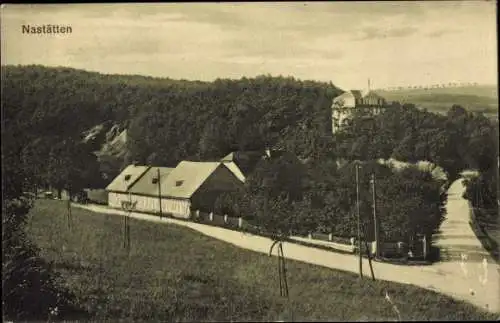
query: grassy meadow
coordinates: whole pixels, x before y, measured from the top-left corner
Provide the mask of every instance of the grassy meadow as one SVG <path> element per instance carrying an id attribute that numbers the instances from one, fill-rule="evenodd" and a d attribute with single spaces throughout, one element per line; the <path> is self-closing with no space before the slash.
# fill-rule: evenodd
<path id="1" fill-rule="evenodd" d="M 242 249 L 175 225 L 163 225 L 131 219 L 131 249 L 129 255 L 122 247 L 123 217 L 99 214 L 76 208 L 72 208 L 73 220 L 72 232 L 68 230 L 65 202 L 49 200 L 37 200 L 28 226 L 29 235 L 42 250 L 42 255 L 52 262 L 76 296 L 78 304 L 87 311 L 93 320 L 134 321 L 272 321 L 283 320 L 306 321 L 322 321 L 397 320 L 394 308 L 384 297 L 386 290 L 397 307 L 403 320 L 476 320 L 495 319 L 496 315 L 485 312 L 471 305 L 434 292 L 402 284 L 365 279 L 360 281 L 357 275 L 287 260 L 289 299 L 280 296 L 276 258 Z"/>

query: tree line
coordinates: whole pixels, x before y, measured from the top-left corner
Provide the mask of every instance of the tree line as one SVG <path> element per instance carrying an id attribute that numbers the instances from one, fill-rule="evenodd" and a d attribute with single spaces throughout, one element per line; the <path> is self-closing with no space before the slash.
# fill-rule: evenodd
<path id="1" fill-rule="evenodd" d="M 445 170 L 451 180 L 457 178 L 462 170 L 469 169 L 476 169 L 481 172 L 485 172 L 497 163 L 498 151 L 498 122 L 490 120 L 482 114 L 469 112 L 459 105 L 452 106 L 445 116 L 418 109 L 411 103 L 393 107 L 376 116 L 370 116 L 360 111 L 350 126 L 337 134 L 334 138 L 338 155 L 351 160 L 356 159 L 365 160 L 379 158 L 393 158 L 406 162 L 428 161 L 440 166 Z"/>
<path id="2" fill-rule="evenodd" d="M 3 79 L 2 88 L 5 98 L 3 102 L 3 118 L 13 149 L 19 157 L 18 164 L 23 166 L 39 183 L 73 190 L 86 186 L 104 186 L 102 179 L 94 170 L 103 168 L 103 161 L 94 157 L 95 145 L 82 142 L 82 134 L 98 124 L 118 124 L 127 131 L 126 157 L 113 163 L 115 174 L 126 164 L 133 162 L 174 167 L 181 159 L 210 160 L 219 159 L 229 152 L 235 150 L 258 150 L 270 146 L 285 144 L 297 154 L 305 156 L 317 154 L 329 133 L 329 107 L 331 100 L 342 92 L 331 83 L 297 80 L 293 78 L 262 76 L 251 79 L 229 80 L 221 79 L 211 82 L 182 81 L 135 76 L 104 75 L 66 68 L 49 68 L 41 66 L 2 66 Z"/>
<path id="3" fill-rule="evenodd" d="M 76 192 L 85 187 L 104 187 L 107 182 L 101 176 L 103 164 L 95 155 L 96 146 L 82 141 L 82 134 L 94 126 L 105 123 L 118 124 L 127 129 L 128 136 L 125 157 L 114 165 L 116 173 L 125 165 L 134 161 L 143 164 L 173 167 L 181 160 L 218 160 L 231 151 L 262 151 L 266 148 L 286 152 L 276 164 L 260 164 L 249 178 L 250 187 L 261 188 L 264 182 L 273 183 L 269 191 L 247 191 L 243 196 L 251 196 L 250 201 L 233 203 L 235 209 L 247 208 L 247 213 L 260 214 L 253 206 L 274 205 L 283 209 L 283 194 L 294 187 L 286 196 L 286 206 L 296 208 L 285 212 L 302 217 L 294 220 L 298 229 L 312 226 L 321 231 L 333 230 L 343 235 L 352 234 L 349 218 L 354 210 L 352 162 L 357 159 L 373 164 L 377 158 L 393 158 L 409 162 L 426 160 L 443 167 L 451 181 L 464 169 L 476 168 L 484 173 L 497 159 L 490 147 L 497 146 L 498 126 L 480 114 L 470 113 L 460 106 L 452 106 L 445 116 L 418 109 L 412 104 L 394 104 L 376 117 L 359 111 L 350 126 L 332 136 L 331 129 L 331 101 L 342 91 L 330 83 L 297 80 L 291 77 L 262 76 L 237 80 L 219 79 L 213 82 L 182 81 L 136 76 L 105 75 L 66 68 L 27 67 L 2 66 L 3 76 L 5 134 L 15 163 L 22 166 L 34 187 L 47 185 Z M 432 229 L 412 229 L 428 232 L 439 224 L 442 197 L 437 187 L 424 191 L 420 190 L 432 181 L 425 172 L 405 170 L 399 173 L 382 170 L 383 166 L 373 166 L 382 192 L 380 209 L 389 214 L 398 214 L 400 223 L 409 223 L 409 212 L 417 207 L 420 213 L 428 212 L 434 220 L 424 221 Z M 369 197 L 363 195 L 360 207 L 368 213 Z M 419 185 L 400 186 L 397 181 L 408 182 L 411 177 Z M 274 199 L 271 204 L 256 203 L 264 196 Z M 407 208 L 398 210 L 389 201 L 398 201 Z M 397 187 L 408 195 L 399 196 L 391 187 Z M 436 205 L 435 211 L 426 211 L 425 204 Z M 346 160 L 344 168 L 338 165 L 339 160 Z M 287 167 L 294 170 L 287 174 Z"/>
<path id="4" fill-rule="evenodd" d="M 332 234 L 338 237 L 350 238 L 356 236 L 357 229 L 356 188 L 355 161 L 340 165 L 332 158 L 305 164 L 293 155 L 284 153 L 274 157 L 262 159 L 243 187 L 239 191 L 222 194 L 217 200 L 214 207 L 215 213 L 244 218 L 270 234 L 281 235 L 295 234 L 302 235 L 312 232 Z M 445 217 L 444 206 L 447 196 L 442 189 L 445 181 L 434 178 L 431 173 L 411 166 L 396 171 L 391 167 L 373 160 L 361 162 L 358 182 L 360 215 L 363 239 L 374 240 L 373 200 L 375 200 L 380 236 L 381 241 L 413 241 L 420 235 L 426 235 L 429 240 L 439 226 Z M 375 181 L 374 186 L 371 181 L 373 175 Z M 373 196 L 373 185 L 375 189 L 375 196 Z"/>
<path id="5" fill-rule="evenodd" d="M 39 249 L 26 233 L 26 226 L 29 221 L 28 213 L 33 206 L 34 201 L 32 196 L 25 193 L 30 189 L 32 177 L 18 164 L 18 158 L 12 150 L 12 138 L 2 129 L 2 259 L 2 320 L 35 321 L 51 319 L 56 317 L 66 319 L 82 319 L 86 313 L 76 305 L 76 299 L 73 293 L 66 288 L 60 278 L 60 274 L 54 271 L 52 263 L 41 257 Z"/>
<path id="6" fill-rule="evenodd" d="M 101 177 L 102 163 L 95 155 L 96 144 L 82 142 L 82 134 L 99 124 L 117 124 L 129 131 L 125 158 L 112 164 L 116 171 L 131 161 L 160 166 L 174 166 L 181 160 L 217 160 L 232 151 L 263 150 L 268 147 L 279 153 L 259 162 L 240 191 L 220 196 L 214 207 L 219 212 L 247 217 L 272 234 L 286 234 L 290 231 L 302 233 L 317 231 L 343 236 L 353 236 L 355 230 L 356 196 L 354 160 L 363 160 L 359 178 L 361 219 L 365 238 L 373 236 L 372 210 L 371 173 L 376 179 L 376 205 L 380 220 L 382 240 L 410 240 L 417 234 L 431 235 L 443 220 L 446 195 L 442 193 L 443 183 L 427 172 L 411 167 L 398 171 L 374 162 L 379 158 L 394 158 L 404 161 L 428 160 L 444 168 L 450 179 L 456 178 L 463 169 L 476 168 L 482 175 L 485 202 L 493 203 L 497 185 L 496 168 L 498 140 L 498 124 L 479 114 L 473 114 L 456 105 L 444 116 L 420 110 L 411 104 L 395 105 L 378 116 L 360 115 L 351 125 L 335 135 L 331 134 L 331 101 L 343 92 L 331 83 L 303 81 L 292 78 L 264 76 L 234 80 L 219 79 L 213 82 L 184 81 L 136 76 L 105 75 L 67 68 L 49 68 L 41 66 L 2 66 L 2 185 L 2 240 L 5 257 L 2 273 L 3 286 L 11 293 L 3 311 L 12 317 L 23 319 L 46 317 L 50 306 L 68 307 L 70 296 L 55 285 L 50 268 L 38 255 L 36 247 L 25 237 L 23 230 L 32 202 L 25 193 L 39 186 L 50 186 L 75 192 L 85 187 L 104 187 L 107 181 Z M 23 285 L 23 280 L 40 280 L 39 286 Z"/>

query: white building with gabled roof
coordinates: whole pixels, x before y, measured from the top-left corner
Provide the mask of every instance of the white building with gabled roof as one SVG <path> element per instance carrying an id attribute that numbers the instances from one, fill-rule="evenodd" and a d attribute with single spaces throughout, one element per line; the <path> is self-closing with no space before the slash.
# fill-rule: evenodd
<path id="1" fill-rule="evenodd" d="M 208 211 L 212 209 L 217 198 L 222 193 L 236 190 L 243 185 L 244 179 L 236 165 L 219 162 L 202 162 L 182 161 L 174 168 L 129 165 L 107 188 L 109 194 L 108 205 L 114 208 L 122 208 L 124 204 L 134 205 L 136 211 L 167 214 L 181 218 L 189 218 L 193 209 Z"/>
<path id="2" fill-rule="evenodd" d="M 146 166 L 128 165 L 106 188 L 107 193 L 108 191 L 108 206 L 115 208 L 122 208 L 123 202 L 129 200 L 129 190 L 143 174 L 147 172 L 150 167 Z"/>

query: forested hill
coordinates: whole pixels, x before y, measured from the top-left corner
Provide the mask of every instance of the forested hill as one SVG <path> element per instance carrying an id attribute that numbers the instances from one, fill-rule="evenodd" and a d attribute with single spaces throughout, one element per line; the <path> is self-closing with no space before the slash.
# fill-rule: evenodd
<path id="1" fill-rule="evenodd" d="M 344 237 L 352 236 L 356 229 L 352 218 L 355 207 L 354 160 L 364 161 L 360 187 L 369 187 L 370 172 L 377 178 L 378 206 L 385 217 L 383 230 L 390 240 L 420 232 L 429 235 L 439 227 L 445 195 L 440 194 L 443 185 L 427 172 L 413 169 L 397 173 L 373 161 L 379 158 L 413 162 L 426 160 L 442 167 L 451 181 L 457 178 L 463 169 L 477 168 L 488 182 L 482 195 L 495 202 L 498 164 L 498 122 L 453 104 L 444 115 L 418 109 L 414 104 L 395 104 L 374 118 L 360 110 L 350 125 L 333 135 L 331 131 L 331 101 L 342 92 L 331 84 L 267 76 L 248 79 L 201 82 L 180 81 L 132 76 L 109 76 L 71 69 L 29 66 L 25 67 L 3 67 L 2 191 L 18 189 L 22 192 L 8 192 L 8 196 L 18 196 L 41 185 L 69 189 L 74 193 L 88 187 L 104 187 L 118 172 L 123 165 L 133 161 L 145 164 L 174 167 L 181 160 L 216 160 L 234 150 L 262 150 L 266 147 L 285 150 L 287 154 L 273 154 L 273 158 L 261 160 L 252 171 L 241 191 L 220 197 L 213 207 L 233 215 L 244 209 L 246 213 L 261 219 L 260 225 L 274 232 L 300 229 L 334 233 Z M 370 214 L 371 193 L 363 188 L 360 198 L 362 214 Z M 268 210 L 262 209 L 264 199 L 271 199 L 273 217 L 267 219 Z M 339 158 L 348 161 L 342 167 Z"/>
<path id="2" fill-rule="evenodd" d="M 219 79 L 213 82 L 177 80 L 139 76 L 107 75 L 68 68 L 51 68 L 40 66 L 2 66 L 2 98 L 4 150 L 10 152 L 14 162 L 24 162 L 44 182 L 56 180 L 64 162 L 73 172 L 79 168 L 90 169 L 104 166 L 112 177 L 124 163 L 133 161 L 174 167 L 182 159 L 216 159 L 235 149 L 262 149 L 266 146 L 281 146 L 305 158 L 325 150 L 321 139 L 330 134 L 330 101 L 342 92 L 332 84 L 297 80 L 293 78 L 262 76 L 250 79 L 231 80 Z M 108 132 L 112 128 L 126 131 L 126 151 L 117 153 L 121 157 L 101 155 L 100 166 L 92 160 L 93 152 L 101 149 L 107 137 L 98 131 Z M 93 130 L 99 140 L 82 143 L 82 139 L 87 136 Z"/>

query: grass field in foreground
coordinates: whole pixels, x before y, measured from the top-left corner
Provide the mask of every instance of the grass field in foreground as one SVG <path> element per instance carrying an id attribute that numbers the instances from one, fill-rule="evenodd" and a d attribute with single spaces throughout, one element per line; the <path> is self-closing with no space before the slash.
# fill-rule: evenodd
<path id="1" fill-rule="evenodd" d="M 47 259 L 52 260 L 70 288 L 76 294 L 78 303 L 96 320 L 159 321 L 260 321 L 291 320 L 299 321 L 326 320 L 396 320 L 397 316 L 391 304 L 384 298 L 386 289 L 397 307 L 403 320 L 466 320 L 495 319 L 496 315 L 487 313 L 471 305 L 434 292 L 402 284 L 366 279 L 359 281 L 357 275 L 287 260 L 290 303 L 279 295 L 276 258 L 235 247 L 179 226 L 153 223 L 131 219 L 131 252 L 128 256 L 122 247 L 122 235 L 123 217 L 99 214 L 73 207 L 73 228 L 70 233 L 67 226 L 65 204 L 59 201 L 37 200 L 27 230 Z"/>

